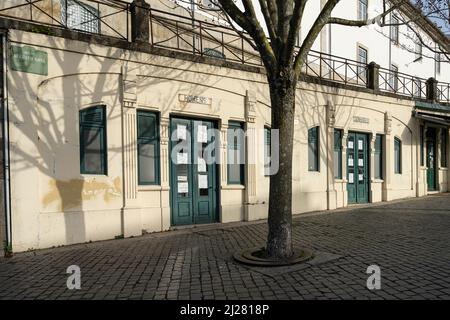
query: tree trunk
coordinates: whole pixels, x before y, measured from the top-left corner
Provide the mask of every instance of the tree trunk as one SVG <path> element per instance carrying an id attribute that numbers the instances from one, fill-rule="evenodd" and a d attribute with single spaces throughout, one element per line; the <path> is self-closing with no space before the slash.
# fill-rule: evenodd
<path id="1" fill-rule="evenodd" d="M 268 76 L 271 99 L 272 129 L 279 129 L 279 169 L 277 173 L 270 176 L 269 211 L 268 220 L 269 231 L 266 250 L 269 257 L 280 259 L 286 259 L 293 255 L 292 242 L 292 167 L 293 145 L 294 120 L 295 112 L 295 100 L 296 78 L 292 68 L 285 68 L 282 72 L 277 72 L 275 76 Z"/>

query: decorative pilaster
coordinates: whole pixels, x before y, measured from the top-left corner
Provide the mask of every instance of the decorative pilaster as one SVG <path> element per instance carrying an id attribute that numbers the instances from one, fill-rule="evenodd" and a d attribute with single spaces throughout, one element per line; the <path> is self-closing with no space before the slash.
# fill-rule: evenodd
<path id="1" fill-rule="evenodd" d="M 123 178 L 124 201 L 122 211 L 122 230 L 124 237 L 137 236 L 142 235 L 142 226 L 140 210 L 138 209 L 137 200 L 137 144 L 136 121 L 136 107 L 137 97 L 136 92 L 137 74 L 129 72 L 128 68 L 122 67 L 122 74 L 123 101 L 122 108 L 122 126 Z"/>
<path id="2" fill-rule="evenodd" d="M 166 117 L 161 117 L 160 120 L 160 178 L 161 190 L 160 194 L 161 214 L 161 230 L 168 230 L 170 227 L 170 181 L 169 170 L 171 163 L 169 144 L 170 138 L 169 126 L 170 120 Z"/>
<path id="3" fill-rule="evenodd" d="M 221 182 L 221 186 L 223 187 L 227 185 L 227 171 L 228 155 L 227 150 L 228 142 L 227 144 L 228 130 L 228 124 L 223 121 L 222 120 L 220 131 L 221 138 L 220 141 L 220 158 Z"/>
<path id="4" fill-rule="evenodd" d="M 246 185 L 245 190 L 245 221 L 253 220 L 255 205 L 257 202 L 257 174 L 256 165 L 257 151 L 256 126 L 255 122 L 256 116 L 256 105 L 257 101 L 255 92 L 251 91 L 247 91 L 245 106 L 246 126 L 246 139 L 245 172 L 245 181 Z"/>
<path id="5" fill-rule="evenodd" d="M 246 196 L 245 198 L 247 203 L 253 203 L 256 199 L 256 163 L 257 148 L 256 131 L 256 126 L 255 122 L 256 116 L 256 94 L 252 91 L 247 91 L 246 104 L 246 167 Z"/>
<path id="6" fill-rule="evenodd" d="M 331 102 L 333 101 L 328 101 L 327 104 L 326 114 L 327 120 L 327 139 L 328 143 L 326 147 L 327 153 L 327 209 L 331 210 L 337 208 L 336 194 L 334 182 L 334 160 L 334 132 L 335 120 L 336 106 Z"/>
<path id="7" fill-rule="evenodd" d="M 136 117 L 137 87 L 136 89 L 137 78 L 136 74 L 129 72 L 128 68 L 123 67 L 122 72 L 123 98 L 122 118 L 123 138 L 123 166 L 124 188 L 124 207 L 136 206 L 135 202 L 137 198 L 137 154 Z"/>
<path id="8" fill-rule="evenodd" d="M 128 102 L 124 102 L 123 115 L 123 145 L 124 177 L 124 207 L 134 206 L 137 198 L 137 178 L 136 139 L 136 110 L 133 103 Z"/>
<path id="9" fill-rule="evenodd" d="M 161 172 L 160 173 L 161 181 L 160 181 L 162 189 L 169 189 L 170 182 L 169 181 L 169 168 L 171 159 L 169 153 L 169 118 L 161 118 L 160 121 L 160 168 Z"/>
<path id="10" fill-rule="evenodd" d="M 373 183 L 375 180 L 375 149 L 376 135 L 374 132 L 371 136 L 370 145 L 370 172 L 371 182 Z"/>
<path id="11" fill-rule="evenodd" d="M 383 163 L 384 175 L 384 181 L 382 189 L 382 201 L 389 201 L 390 199 L 391 184 L 393 171 L 393 141 L 391 133 L 392 133 L 392 115 L 388 110 L 385 114 L 385 122 L 384 120 L 385 128 L 385 139 L 384 143 L 385 149 Z"/>
<path id="12" fill-rule="evenodd" d="M 342 173 L 343 187 L 342 185 L 343 195 L 343 207 L 347 206 L 348 202 L 347 185 L 347 147 L 348 131 L 344 129 L 342 136 L 342 156 L 343 160 Z"/>

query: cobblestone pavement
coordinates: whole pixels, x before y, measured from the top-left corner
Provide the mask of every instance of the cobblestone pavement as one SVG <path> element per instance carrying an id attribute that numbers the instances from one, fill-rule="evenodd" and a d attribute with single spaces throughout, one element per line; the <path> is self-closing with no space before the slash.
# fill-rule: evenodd
<path id="1" fill-rule="evenodd" d="M 267 229 L 266 222 L 225 224 L 146 235 L 138 238 L 106 241 L 19 254 L 9 259 L 0 258 L 0 298 L 31 299 L 251 299 L 450 299 L 450 195 L 437 195 L 424 198 L 397 202 L 294 217 L 294 242 L 315 251 L 337 254 L 340 258 L 298 270 L 267 274 L 236 264 L 232 259 L 232 253 L 241 248 L 264 245 Z M 370 291 L 366 287 L 367 276 L 366 268 L 374 263 L 381 268 L 381 290 Z M 80 265 L 82 286 L 81 290 L 68 290 L 66 285 L 68 265 Z"/>

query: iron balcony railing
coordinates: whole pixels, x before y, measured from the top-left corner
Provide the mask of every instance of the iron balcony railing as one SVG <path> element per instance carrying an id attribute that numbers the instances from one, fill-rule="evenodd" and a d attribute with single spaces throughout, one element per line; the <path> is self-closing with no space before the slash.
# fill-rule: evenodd
<path id="1" fill-rule="evenodd" d="M 130 3 L 118 0 L 1 0 L 0 5 L 0 16 L 29 21 L 49 26 L 74 30 L 81 32 L 98 34 L 122 39 L 132 42 L 131 28 L 132 12 Z M 238 31 L 228 26 L 199 20 L 194 17 L 190 17 L 155 9 L 148 9 L 149 25 L 149 41 L 152 46 L 162 48 L 225 60 L 253 66 L 263 66 L 260 56 Z M 311 50 L 308 55 L 302 69 L 303 74 L 344 84 L 362 87 L 369 87 L 368 75 L 369 65 L 361 62 Z M 418 77 L 386 69 L 380 68 L 378 74 L 377 88 L 371 88 L 384 92 L 390 92 L 397 95 L 421 99 L 427 99 L 427 80 Z M 439 82 L 436 89 L 437 101 L 450 103 L 450 84 Z"/>
<path id="2" fill-rule="evenodd" d="M 427 99 L 426 88 L 427 80 L 422 78 L 402 73 L 397 71 L 380 68 L 379 71 L 379 90 L 386 92 L 391 92 L 399 95 L 423 99 Z"/>

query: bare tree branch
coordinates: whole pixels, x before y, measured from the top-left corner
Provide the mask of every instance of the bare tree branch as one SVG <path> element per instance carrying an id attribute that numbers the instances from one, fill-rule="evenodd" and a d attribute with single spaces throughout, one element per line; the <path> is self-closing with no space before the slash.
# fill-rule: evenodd
<path id="1" fill-rule="evenodd" d="M 301 66 L 305 60 L 315 40 L 321 31 L 323 27 L 327 24 L 332 11 L 340 0 L 328 0 L 322 9 L 308 33 L 299 50 L 295 59 L 294 66 L 294 70 L 298 78 L 301 71 Z"/>
<path id="2" fill-rule="evenodd" d="M 276 33 L 274 27 L 274 25 L 271 14 L 269 10 L 267 0 L 258 0 L 261 8 L 261 11 L 263 15 L 267 29 L 268 29 L 269 36 L 271 39 L 275 39 L 276 37 Z"/>
<path id="3" fill-rule="evenodd" d="M 262 61 L 268 70 L 274 70 L 277 60 L 270 43 L 256 17 L 251 0 L 243 0 L 245 9 L 245 13 L 238 8 L 232 0 L 218 0 L 218 1 L 223 9 L 229 16 L 233 17 L 233 20 L 252 37 L 261 55 Z"/>

